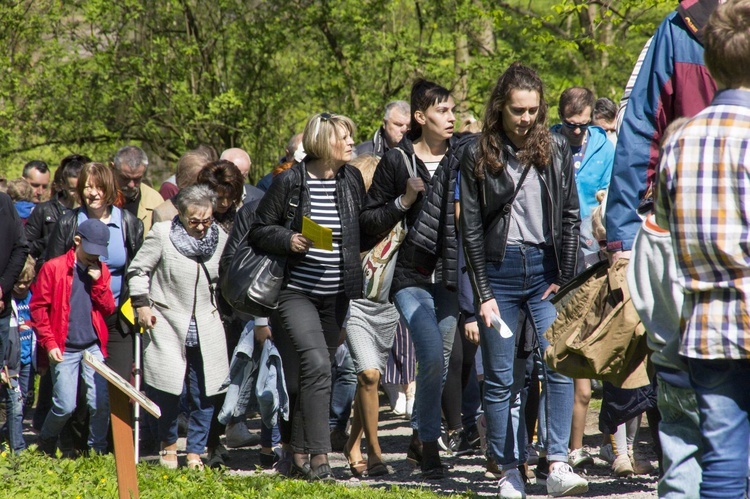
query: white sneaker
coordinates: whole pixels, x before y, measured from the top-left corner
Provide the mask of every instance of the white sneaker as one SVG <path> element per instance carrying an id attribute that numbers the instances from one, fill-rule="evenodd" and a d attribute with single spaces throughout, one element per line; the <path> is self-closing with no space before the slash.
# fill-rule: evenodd
<path id="1" fill-rule="evenodd" d="M 406 391 L 405 389 L 406 397 L 405 415 L 407 418 L 411 418 L 415 401 L 416 382 L 413 381 L 406 386 Z"/>
<path id="2" fill-rule="evenodd" d="M 568 462 L 571 467 L 575 468 L 587 465 L 593 464 L 594 461 L 593 458 L 588 451 L 582 448 L 578 448 L 573 450 L 569 452 L 568 458 Z"/>
<path id="3" fill-rule="evenodd" d="M 546 481 L 547 491 L 549 495 L 555 497 L 578 494 L 588 491 L 588 482 L 583 478 L 574 472 L 572 468 L 566 462 L 561 465 L 556 465 L 553 469 L 551 462 L 551 468 Z"/>
<path id="4" fill-rule="evenodd" d="M 396 415 L 402 416 L 406 414 L 407 408 L 407 400 L 405 392 L 402 390 L 397 391 L 397 397 L 392 411 Z M 401 384 L 397 386 L 402 386 Z"/>
<path id="5" fill-rule="evenodd" d="M 599 452 L 599 457 L 605 461 L 609 464 L 611 464 L 615 461 L 616 457 L 611 443 L 608 443 L 601 446 Z"/>
<path id="6" fill-rule="evenodd" d="M 525 499 L 526 497 L 524 481 L 518 469 L 514 468 L 503 472 L 498 484 L 498 498 L 503 499 Z"/>
<path id="7" fill-rule="evenodd" d="M 226 447 L 231 448 L 254 446 L 260 443 L 260 436 L 250 432 L 244 422 L 237 423 L 228 425 L 225 433 L 226 439 Z"/>

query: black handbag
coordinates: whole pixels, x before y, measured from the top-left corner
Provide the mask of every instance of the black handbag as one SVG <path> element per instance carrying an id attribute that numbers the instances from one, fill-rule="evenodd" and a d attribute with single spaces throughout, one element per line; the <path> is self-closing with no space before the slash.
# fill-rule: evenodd
<path id="1" fill-rule="evenodd" d="M 288 258 L 284 255 L 269 254 L 253 247 L 248 238 L 248 232 L 234 254 L 228 267 L 221 277 L 220 284 L 222 295 L 230 306 L 240 312 L 258 317 L 268 317 L 278 306 L 278 297 L 284 283 Z M 289 198 L 285 227 L 290 228 L 298 207 L 301 187 L 301 181 L 292 191 Z"/>

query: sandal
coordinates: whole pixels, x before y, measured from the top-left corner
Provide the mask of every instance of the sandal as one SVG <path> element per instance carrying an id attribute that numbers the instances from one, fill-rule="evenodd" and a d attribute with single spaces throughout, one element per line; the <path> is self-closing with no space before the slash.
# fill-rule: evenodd
<path id="1" fill-rule="evenodd" d="M 200 458 L 196 459 L 190 459 L 187 461 L 187 465 L 188 469 L 193 470 L 203 471 L 204 469 L 204 464 Z"/>
<path id="2" fill-rule="evenodd" d="M 384 462 L 379 462 L 367 468 L 366 473 L 368 477 L 375 477 L 389 475 L 390 472 Z"/>
<path id="3" fill-rule="evenodd" d="M 345 458 L 347 461 L 351 473 L 354 477 L 358 478 L 362 477 L 367 470 L 367 462 L 365 459 L 361 459 L 355 462 L 352 462 L 349 454 L 345 448 L 343 453 Z"/>
<path id="4" fill-rule="evenodd" d="M 323 463 L 314 470 L 311 470 L 308 480 L 312 481 L 335 482 L 335 477 L 329 464 L 330 463 Z"/>
<path id="5" fill-rule="evenodd" d="M 168 450 L 164 449 L 159 452 L 159 464 L 164 467 L 168 469 L 178 469 L 177 450 Z M 174 460 L 165 459 L 165 456 L 175 456 Z"/>

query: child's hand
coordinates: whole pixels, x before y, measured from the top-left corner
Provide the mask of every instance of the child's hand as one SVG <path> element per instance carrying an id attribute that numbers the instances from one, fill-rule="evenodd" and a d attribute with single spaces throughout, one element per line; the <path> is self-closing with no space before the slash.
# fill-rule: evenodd
<path id="1" fill-rule="evenodd" d="M 97 281 L 101 276 L 102 275 L 101 268 L 97 263 L 96 265 L 92 265 L 88 267 L 87 271 L 88 275 L 92 278 L 93 281 Z"/>
<path id="2" fill-rule="evenodd" d="M 59 363 L 63 361 L 63 355 L 60 349 L 61 348 L 55 348 L 48 352 L 48 356 L 51 363 Z"/>

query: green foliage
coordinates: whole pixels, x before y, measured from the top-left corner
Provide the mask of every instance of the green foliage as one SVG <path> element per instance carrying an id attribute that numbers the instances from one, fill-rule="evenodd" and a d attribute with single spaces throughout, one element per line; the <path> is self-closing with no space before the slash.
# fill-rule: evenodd
<path id="1" fill-rule="evenodd" d="M 537 68 L 544 78 L 551 104 L 565 87 L 576 84 L 589 86 L 599 95 L 618 99 L 640 48 L 675 2 L 668 0 L 506 0 L 430 0 L 415 2 L 404 0 L 219 0 L 207 3 L 196 0 L 21 0 L 0 6 L 0 173 L 16 173 L 26 160 L 42 158 L 54 166 L 65 153 L 80 152 L 106 161 L 116 148 L 127 143 L 140 143 L 151 155 L 163 159 L 170 171 L 180 154 L 202 142 L 217 148 L 243 147 L 253 156 L 256 179 L 272 168 L 291 134 L 301 131 L 308 116 L 322 109 L 347 114 L 359 124 L 358 139 L 365 140 L 380 123 L 383 107 L 390 99 L 407 99 L 412 80 L 427 77 L 452 89 L 460 110 L 480 116 L 493 82 L 512 60 L 521 60 Z M 152 170 L 152 178 L 161 179 L 170 173 Z"/>
<path id="2" fill-rule="evenodd" d="M 393 487 L 388 490 L 364 486 L 354 487 L 282 479 L 276 476 L 261 474 L 250 476 L 241 476 L 209 469 L 200 472 L 183 469 L 170 471 L 157 465 L 142 463 L 138 465 L 139 489 L 141 498 L 181 498 L 185 497 L 246 498 L 274 498 L 285 499 L 289 497 L 395 499 L 407 498 L 426 499 L 439 497 L 431 491 Z M 75 459 L 51 459 L 32 450 L 16 455 L 0 454 L 0 498 L 27 499 L 44 497 L 83 498 L 117 498 L 117 484 L 114 460 L 112 455 Z"/>

